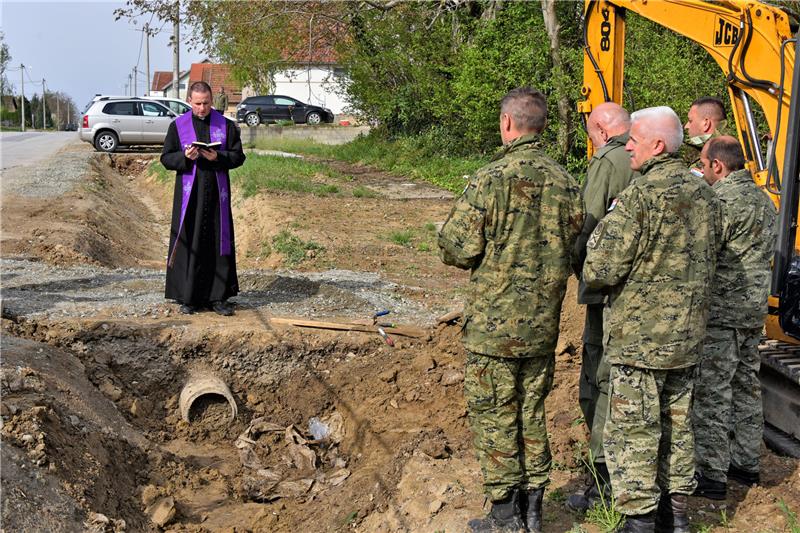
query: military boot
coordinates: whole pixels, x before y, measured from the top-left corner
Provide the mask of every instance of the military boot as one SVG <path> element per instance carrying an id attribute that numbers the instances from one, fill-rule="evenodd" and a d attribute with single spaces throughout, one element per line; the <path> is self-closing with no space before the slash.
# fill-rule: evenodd
<path id="1" fill-rule="evenodd" d="M 726 483 L 721 482 L 710 479 L 699 472 L 695 472 L 695 478 L 697 482 L 697 486 L 693 494 L 695 496 L 703 497 L 715 500 L 726 500 L 727 488 Z"/>
<path id="2" fill-rule="evenodd" d="M 758 471 L 753 472 L 742 469 L 732 464 L 730 464 L 727 474 L 728 479 L 732 479 L 743 485 L 747 486 L 758 485 L 760 482 L 760 476 Z"/>
<path id="3" fill-rule="evenodd" d="M 594 463 L 594 471 L 597 477 L 596 482 L 593 475 L 586 487 L 583 491 L 571 495 L 567 498 L 566 505 L 571 510 L 582 513 L 585 513 L 601 501 L 601 488 L 602 490 L 602 500 L 609 506 L 612 493 L 610 484 L 608 471 L 605 463 Z M 598 481 L 601 485 L 598 489 Z"/>
<path id="4" fill-rule="evenodd" d="M 643 515 L 630 515 L 625 517 L 625 523 L 616 531 L 619 533 L 654 533 L 655 529 L 655 512 L 653 511 Z"/>
<path id="5" fill-rule="evenodd" d="M 523 515 L 525 519 L 526 531 L 534 533 L 541 533 L 542 527 L 542 504 L 544 488 L 538 488 L 522 492 L 524 496 L 523 507 Z"/>
<path id="6" fill-rule="evenodd" d="M 689 521 L 687 512 L 688 504 L 688 496 L 679 494 L 662 494 L 660 499 L 656 517 L 656 533 L 690 533 Z"/>
<path id="7" fill-rule="evenodd" d="M 489 513 L 485 518 L 473 519 L 468 522 L 468 527 L 472 533 L 516 533 L 525 528 L 522 518 L 522 514 L 520 504 L 520 491 L 516 488 L 507 496 L 502 500 L 492 502 L 492 506 Z"/>

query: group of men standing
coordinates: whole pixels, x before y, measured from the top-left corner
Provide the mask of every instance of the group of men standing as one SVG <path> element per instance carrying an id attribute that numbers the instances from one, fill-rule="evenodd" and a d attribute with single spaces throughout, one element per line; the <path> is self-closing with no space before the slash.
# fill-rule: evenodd
<path id="1" fill-rule="evenodd" d="M 585 511 L 605 497 L 626 517 L 621 532 L 688 531 L 687 495 L 725 499 L 728 478 L 747 484 L 757 483 L 762 424 L 757 345 L 766 309 L 777 214 L 770 198 L 752 182 L 738 141 L 717 131 L 725 119 L 723 104 L 712 97 L 695 100 L 689 112 L 687 148 L 680 119 L 669 106 L 643 109 L 631 114 L 612 102 L 597 106 L 588 117 L 587 131 L 595 149 L 582 190 L 571 176 L 537 147 L 537 136 L 544 129 L 547 109 L 543 94 L 525 87 L 507 93 L 500 105 L 500 130 L 504 148 L 495 159 L 471 178 L 438 236 L 443 262 L 472 271 L 464 314 L 463 341 L 467 351 L 465 392 L 486 494 L 493 504 L 487 517 L 470 521 L 471 531 L 542 531 L 542 499 L 551 464 L 543 404 L 552 386 L 560 310 L 569 274 L 579 277 L 579 303 L 587 304 L 579 402 L 590 431 L 590 460 L 598 481 L 568 499 L 568 507 Z M 693 149 L 701 148 L 696 168 L 691 172 L 684 161 Z"/>

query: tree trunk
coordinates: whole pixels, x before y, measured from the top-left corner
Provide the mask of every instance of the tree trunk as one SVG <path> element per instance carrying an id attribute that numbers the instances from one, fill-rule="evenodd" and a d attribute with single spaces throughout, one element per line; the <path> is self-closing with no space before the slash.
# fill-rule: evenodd
<path id="1" fill-rule="evenodd" d="M 557 135 L 559 149 L 559 153 L 563 158 L 568 153 L 570 144 L 569 139 L 569 134 L 571 130 L 571 108 L 568 94 L 564 86 L 564 71 L 560 52 L 559 25 L 556 13 L 556 0 L 541 0 L 544 23 L 550 42 L 550 53 L 553 66 L 553 76 L 558 108 L 559 123 Z"/>

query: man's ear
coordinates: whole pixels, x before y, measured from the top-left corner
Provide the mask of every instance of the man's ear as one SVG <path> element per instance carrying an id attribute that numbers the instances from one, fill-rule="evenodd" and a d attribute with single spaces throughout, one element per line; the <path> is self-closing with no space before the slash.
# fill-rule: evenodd
<path id="1" fill-rule="evenodd" d="M 703 120 L 703 131 L 708 132 L 713 132 L 714 128 L 713 121 L 708 117 L 704 117 Z"/>
<path id="2" fill-rule="evenodd" d="M 666 146 L 665 142 L 661 139 L 656 139 L 654 142 L 653 155 L 656 156 L 666 152 Z"/>
<path id="3" fill-rule="evenodd" d="M 609 136 L 607 130 L 601 127 L 599 127 L 599 132 L 600 136 L 603 141 L 604 142 L 608 142 Z"/>
<path id="4" fill-rule="evenodd" d="M 505 113 L 501 114 L 501 128 L 502 130 L 507 132 L 511 130 L 512 124 L 512 120 L 509 114 L 508 113 Z"/>

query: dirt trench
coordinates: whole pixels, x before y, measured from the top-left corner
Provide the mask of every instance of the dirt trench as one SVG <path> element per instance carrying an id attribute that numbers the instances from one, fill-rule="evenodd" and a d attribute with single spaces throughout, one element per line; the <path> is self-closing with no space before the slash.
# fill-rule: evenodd
<path id="1" fill-rule="evenodd" d="M 438 325 L 429 318 L 456 306 L 464 275 L 445 270 L 433 255 L 385 242 L 385 232 L 414 220 L 438 220 L 447 209 L 449 200 L 396 200 L 384 206 L 366 197 L 357 209 L 342 207 L 343 200 L 275 194 L 260 195 L 234 205 L 237 228 L 247 226 L 239 253 L 244 268 L 264 267 L 258 253 L 262 242 L 292 220 L 300 236 L 325 242 L 327 252 L 300 265 L 306 279 L 256 270 L 247 275 L 235 320 L 205 314 L 176 317 L 169 304 L 158 303 L 158 282 L 137 286 L 144 298 L 136 300 L 111 282 L 107 295 L 119 295 L 113 313 L 94 303 L 106 297 L 102 291 L 87 299 L 70 292 L 70 305 L 53 310 L 46 304 L 67 289 L 79 292 L 98 275 L 123 277 L 127 288 L 141 273 L 132 266 L 159 268 L 171 189 L 147 175 L 148 157 L 129 155 L 97 158 L 83 186 L 59 199 L 16 206 L 3 202 L 3 257 L 46 263 L 55 269 L 78 265 L 80 276 L 14 287 L 14 278 L 4 281 L 2 356 L 3 524 L 20 531 L 463 531 L 467 519 L 483 514 L 479 470 L 472 453 L 463 395 L 463 354 L 458 323 Z M 545 500 L 545 531 L 600 531 L 596 523 L 564 510 L 563 499 L 586 481 L 579 464 L 586 438 L 576 399 L 583 310 L 575 304 L 575 283 L 572 279 L 564 304 L 554 389 L 546 404 L 555 467 Z M 761 523 L 764 531 L 789 531 L 791 514 L 780 511 L 780 501 L 791 511 L 800 508 L 800 471 L 797 461 L 779 457 L 764 449 L 761 486 L 749 489 L 734 485 L 723 505 L 692 500 L 692 524 L 707 531 L 739 530 Z M 417 339 L 398 336 L 392 349 L 375 333 L 309 330 L 272 325 L 269 317 L 294 309 L 311 318 L 330 319 L 334 315 L 368 316 L 378 299 L 363 296 L 363 290 L 390 291 L 410 309 L 425 306 L 428 313 L 397 310 L 400 318 L 428 328 L 429 336 Z M 214 373 L 228 384 L 238 407 L 237 419 L 229 421 L 227 404 L 215 395 L 202 398 L 191 412 L 191 424 L 182 419 L 178 407 L 181 386 L 197 371 Z M 320 301 L 320 283 L 307 280 L 331 264 L 357 272 L 376 268 L 391 284 L 378 289 L 349 274 Z M 316 209 L 331 222 L 323 228 L 304 226 L 302 220 Z M 370 233 L 368 222 L 380 211 L 393 214 Z M 361 254 L 353 254 L 352 229 L 358 231 Z M 310 429 L 326 424 L 329 434 L 317 439 Z M 35 306 L 23 305 L 25 298 L 45 301 Z M 9 234 L 7 221 L 19 222 Z M 129 238 L 140 230 L 145 239 Z"/>

